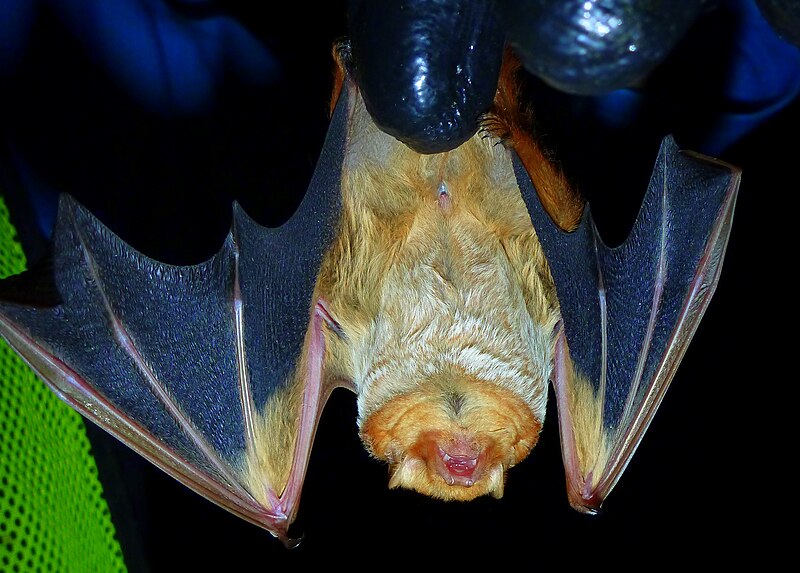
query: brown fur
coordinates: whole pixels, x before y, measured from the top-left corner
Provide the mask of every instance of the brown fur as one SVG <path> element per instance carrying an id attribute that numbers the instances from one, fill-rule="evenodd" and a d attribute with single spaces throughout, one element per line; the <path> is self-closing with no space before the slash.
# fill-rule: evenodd
<path id="1" fill-rule="evenodd" d="M 341 182 L 342 212 L 334 242 L 323 259 L 313 300 L 323 300 L 332 321 L 325 327 L 324 398 L 331 387 L 347 380 L 358 396 L 358 421 L 363 442 L 373 455 L 388 462 L 393 472 L 390 485 L 410 488 L 441 499 L 466 500 L 485 494 L 502 496 L 506 469 L 520 462 L 535 445 L 544 420 L 548 381 L 553 363 L 553 329 L 560 315 L 552 278 L 514 177 L 508 146 L 515 148 L 533 179 L 548 213 L 563 228 L 572 229 L 580 217 L 581 203 L 524 128 L 528 118 L 516 104 L 516 64 L 506 62 L 494 107 L 482 132 L 451 152 L 422 156 L 376 128 L 357 91 L 344 72 L 347 55 L 339 46 L 335 51 L 338 63 L 332 108 L 346 90 L 349 107 L 348 135 Z M 290 477 L 306 363 L 302 361 L 292 381 L 254 421 L 255 446 L 249 448 L 242 470 L 253 494 L 266 506 L 270 501 L 263 491 L 264 477 L 275 495 L 281 495 Z"/>
<path id="2" fill-rule="evenodd" d="M 485 494 L 502 495 L 506 469 L 522 460 L 536 442 L 544 419 L 548 380 L 552 366 L 552 330 L 558 318 L 558 305 L 548 268 L 516 183 L 509 153 L 498 138 L 480 133 L 458 148 L 443 154 L 420 155 L 376 128 L 365 109 L 356 87 L 342 78 L 350 106 L 349 130 L 342 176 L 342 214 L 336 239 L 324 258 L 315 295 L 324 299 L 341 332 L 326 335 L 326 377 L 350 380 L 358 396 L 359 427 L 367 449 L 393 467 L 392 486 L 408 487 L 439 498 L 466 500 Z M 537 190 L 549 199 L 549 211 L 565 228 L 572 224 L 572 207 L 559 208 L 560 201 L 576 201 L 554 168 L 537 168 Z M 521 132 L 519 112 L 511 109 L 499 89 L 496 124 L 509 134 L 511 144 L 526 147 L 520 155 L 544 162 L 544 154 Z M 442 453 L 451 451 L 478 464 L 469 480 L 443 469 Z"/>
<path id="3" fill-rule="evenodd" d="M 347 42 L 342 41 L 334 44 L 332 50 L 332 55 L 335 63 L 334 70 L 332 95 L 329 107 L 329 115 L 332 115 L 341 93 L 346 77 L 346 62 L 350 57 L 350 48 Z"/>
<path id="4" fill-rule="evenodd" d="M 489 132 L 502 139 L 516 151 L 533 182 L 543 206 L 555 223 L 563 230 L 571 231 L 577 227 L 583 211 L 584 203 L 580 196 L 569 186 L 563 174 L 546 155 L 531 133 L 533 118 L 529 108 L 521 107 L 519 93 L 521 89 L 520 82 L 521 64 L 509 49 L 504 56 L 496 97 L 490 114 L 487 118 L 484 125 Z"/>

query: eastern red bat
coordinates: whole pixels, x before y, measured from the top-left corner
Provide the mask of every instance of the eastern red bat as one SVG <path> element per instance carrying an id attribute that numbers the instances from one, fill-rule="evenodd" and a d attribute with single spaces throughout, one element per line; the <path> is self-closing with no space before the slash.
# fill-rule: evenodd
<path id="1" fill-rule="evenodd" d="M 185 267 L 162 264 L 131 249 L 70 197 L 62 197 L 54 237 L 54 277 L 57 305 L 12 302 L 40 273 L 6 281 L 0 313 L 0 333 L 62 399 L 188 487 L 288 543 L 321 410 L 334 387 L 347 387 L 357 395 L 357 425 L 366 450 L 389 465 L 389 486 L 408 488 L 444 500 L 470 500 L 483 495 L 503 496 L 508 471 L 531 453 L 543 428 L 549 383 L 555 391 L 569 503 L 581 512 L 595 512 L 619 479 L 655 412 L 717 284 L 731 224 L 740 175 L 736 167 L 678 150 L 671 138 L 664 140 L 642 208 L 628 240 L 616 249 L 608 249 L 598 237 L 588 209 L 526 131 L 527 120 L 517 103 L 514 62 L 506 60 L 494 105 L 476 135 L 452 151 L 426 155 L 417 153 L 375 127 L 347 70 L 347 49 L 341 49 L 330 129 L 309 189 L 296 214 L 279 229 L 262 228 L 235 205 L 232 228 L 221 250 L 206 263 Z"/>

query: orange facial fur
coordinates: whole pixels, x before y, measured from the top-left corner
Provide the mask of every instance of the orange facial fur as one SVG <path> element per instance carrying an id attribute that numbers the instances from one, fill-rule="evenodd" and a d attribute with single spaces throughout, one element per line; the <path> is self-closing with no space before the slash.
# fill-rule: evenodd
<path id="1" fill-rule="evenodd" d="M 362 439 L 374 455 L 389 462 L 392 473 L 389 487 L 405 487 L 436 498 L 451 500 L 469 500 L 485 494 L 502 497 L 506 470 L 524 459 L 537 441 L 541 425 L 524 402 L 512 392 L 465 375 L 454 374 L 425 381 L 415 390 L 391 400 L 367 419 L 361 430 Z"/>

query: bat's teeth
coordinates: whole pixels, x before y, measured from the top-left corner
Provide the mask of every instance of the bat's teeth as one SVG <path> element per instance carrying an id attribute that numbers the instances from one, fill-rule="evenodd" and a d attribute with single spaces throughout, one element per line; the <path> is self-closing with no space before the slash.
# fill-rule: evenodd
<path id="1" fill-rule="evenodd" d="M 439 455 L 443 463 L 442 476 L 449 485 L 454 485 L 457 483 L 462 486 L 471 487 L 474 483 L 473 475 L 478 465 L 478 456 L 473 457 L 466 455 L 452 455 L 439 448 Z"/>

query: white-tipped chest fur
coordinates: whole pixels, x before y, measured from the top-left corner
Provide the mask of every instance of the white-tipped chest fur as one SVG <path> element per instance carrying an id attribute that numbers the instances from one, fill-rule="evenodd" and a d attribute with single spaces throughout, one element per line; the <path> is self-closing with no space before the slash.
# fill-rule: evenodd
<path id="1" fill-rule="evenodd" d="M 419 211 L 383 282 L 379 310 L 355 352 L 354 381 L 357 389 L 360 421 L 389 399 L 412 389 L 420 382 L 441 374 L 461 373 L 514 390 L 543 420 L 546 391 L 542 386 L 550 376 L 550 335 L 544 330 L 548 325 L 536 325 L 527 311 L 523 294 L 506 262 L 499 242 L 480 228 L 480 223 L 467 214 L 453 216 L 434 205 Z M 459 200 L 451 195 L 454 205 Z"/>
<path id="2" fill-rule="evenodd" d="M 358 395 L 359 423 L 393 397 L 412 391 L 418 384 L 440 375 L 464 375 L 509 389 L 530 406 L 535 416 L 543 421 L 552 357 L 551 333 L 558 315 L 553 284 L 515 180 L 509 154 L 495 139 L 477 136 L 454 151 L 433 155 L 419 155 L 383 133 L 363 117 L 354 119 L 343 179 L 343 217 L 338 236 L 323 266 L 319 289 L 345 334 L 330 343 L 335 375 L 350 378 Z M 363 105 L 357 97 L 352 113 L 364 114 Z"/>

